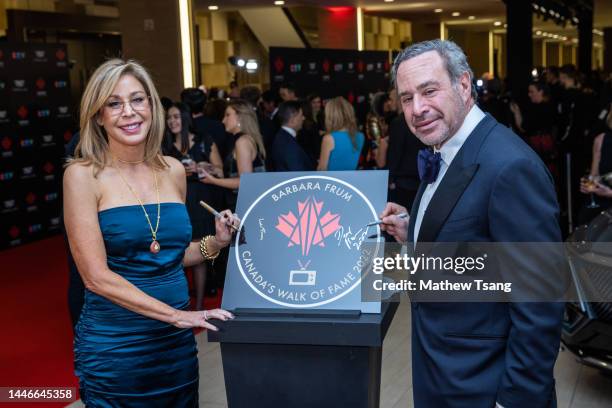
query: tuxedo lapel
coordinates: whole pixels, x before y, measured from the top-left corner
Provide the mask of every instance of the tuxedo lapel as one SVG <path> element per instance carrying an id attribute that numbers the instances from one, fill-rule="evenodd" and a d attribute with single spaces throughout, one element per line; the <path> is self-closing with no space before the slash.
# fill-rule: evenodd
<path id="1" fill-rule="evenodd" d="M 473 178 L 478 168 L 476 161 L 477 156 L 483 141 L 493 128 L 497 122 L 487 114 L 471 133 L 453 160 L 443 179 L 434 194 L 424 214 L 419 231 L 418 242 L 434 242 L 437 238 L 439 232 L 461 196 Z M 418 207 L 413 210 L 415 219 Z"/>
<path id="2" fill-rule="evenodd" d="M 440 185 L 434 194 L 424 215 L 419 231 L 418 242 L 431 242 L 435 241 L 441 228 L 466 188 L 472 179 L 478 168 L 478 164 L 473 164 L 462 169 L 454 169 L 452 164 Z"/>

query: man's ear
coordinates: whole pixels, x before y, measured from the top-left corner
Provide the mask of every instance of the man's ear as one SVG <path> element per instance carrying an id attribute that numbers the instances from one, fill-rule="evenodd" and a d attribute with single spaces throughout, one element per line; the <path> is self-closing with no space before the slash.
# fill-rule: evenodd
<path id="1" fill-rule="evenodd" d="M 473 85 L 471 80 L 470 79 L 470 75 L 466 72 L 465 72 L 461 75 L 460 80 L 460 86 L 462 97 L 464 101 L 465 102 L 469 101 L 468 100 L 471 96 L 472 91 L 472 87 Z"/>

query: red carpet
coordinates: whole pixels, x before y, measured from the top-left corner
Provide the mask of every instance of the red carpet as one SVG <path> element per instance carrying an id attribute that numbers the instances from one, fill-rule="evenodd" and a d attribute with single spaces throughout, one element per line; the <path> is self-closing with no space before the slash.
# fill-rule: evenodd
<path id="1" fill-rule="evenodd" d="M 64 242 L 61 235 L 13 249 L 0 252 L 1 277 L 0 296 L 2 307 L 0 311 L 0 320 L 3 324 L 2 333 L 2 344 L 0 350 L 0 386 L 40 386 L 77 387 L 78 382 L 73 373 L 72 332 L 67 303 L 68 272 Z M 57 407 L 66 406 L 62 403 L 48 403 L 42 404 L 20 403 L 19 407 L 34 406 Z"/>
<path id="2" fill-rule="evenodd" d="M 0 251 L 0 323 L 2 321 L 0 355 L 0 387 L 17 386 L 32 386 L 77 387 L 78 382 L 73 372 L 72 332 L 67 303 L 68 271 L 64 242 L 61 235 L 9 250 Z M 17 407 L 63 407 L 64 403 L 19 403 Z M 221 299 L 217 298 L 205 298 L 205 308 L 218 307 Z M 10 406 L 1 402 L 0 406 Z"/>

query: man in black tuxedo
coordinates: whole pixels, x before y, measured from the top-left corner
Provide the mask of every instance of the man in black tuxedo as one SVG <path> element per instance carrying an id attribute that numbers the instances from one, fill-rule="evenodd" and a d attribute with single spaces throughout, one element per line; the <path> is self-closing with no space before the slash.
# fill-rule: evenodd
<path id="1" fill-rule="evenodd" d="M 411 45 L 396 58 L 392 72 L 409 129 L 429 148 L 418 154 L 421 182 L 408 220 L 397 217 L 407 208 L 390 202 L 382 214 L 384 230 L 420 255 L 428 243 L 497 243 L 498 248 L 508 249 L 508 243 L 561 243 L 556 196 L 552 177 L 538 156 L 516 134 L 476 107 L 476 94 L 472 85 L 473 73 L 462 50 L 452 41 L 432 40 Z M 537 302 L 422 302 L 418 299 L 411 303 L 413 385 L 414 407 L 419 408 L 439 407 L 450 408 L 553 408 L 557 406 L 553 370 L 559 349 L 564 303 L 546 301 L 557 300 L 563 291 L 562 275 L 553 275 L 556 259 L 539 252 L 528 262 L 524 259 L 509 258 L 524 263 L 509 272 L 505 264 L 490 268 L 505 277 L 527 276 L 533 287 L 547 295 Z M 552 279 L 541 279 L 541 273 L 549 273 Z"/>
<path id="2" fill-rule="evenodd" d="M 301 103 L 297 101 L 288 101 L 283 103 L 279 106 L 278 115 L 282 126 L 275 137 L 271 154 L 273 165 L 275 171 L 310 171 L 314 170 L 314 165 L 309 157 L 296 140 L 297 133 L 301 129 L 305 118 L 302 110 Z"/>

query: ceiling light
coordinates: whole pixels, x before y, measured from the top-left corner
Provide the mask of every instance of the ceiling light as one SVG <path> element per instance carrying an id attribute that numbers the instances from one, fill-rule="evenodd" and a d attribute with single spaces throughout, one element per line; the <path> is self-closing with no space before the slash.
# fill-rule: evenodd
<path id="1" fill-rule="evenodd" d="M 212 6 L 208 6 L 208 9 L 212 11 L 215 11 L 219 9 L 219 7 L 215 5 L 210 5 Z"/>
<path id="2" fill-rule="evenodd" d="M 540 5 L 540 10 L 544 13 L 548 12 L 547 11 L 547 9 L 545 7 L 541 6 Z"/>
<path id="3" fill-rule="evenodd" d="M 537 77 L 538 73 L 537 69 L 535 68 L 534 68 L 531 73 L 532 75 L 532 77 Z"/>
<path id="4" fill-rule="evenodd" d="M 434 13 L 442 13 L 443 11 L 443 9 L 439 8 L 438 8 L 434 10 Z"/>
<path id="5" fill-rule="evenodd" d="M 258 67 L 258 63 L 253 59 L 249 59 L 246 63 L 246 69 L 248 70 L 246 71 L 251 73 L 256 71 Z"/>
<path id="6" fill-rule="evenodd" d="M 503 28 L 507 28 L 507 24 L 502 25 L 505 27 Z"/>
<path id="7" fill-rule="evenodd" d="M 494 24 L 494 26 L 500 26 L 503 24 L 499 21 L 495 21 Z"/>
<path id="8" fill-rule="evenodd" d="M 246 63 L 247 62 L 243 59 L 241 58 L 236 61 L 236 65 L 240 67 L 244 67 Z"/>
<path id="9" fill-rule="evenodd" d="M 286 3 L 282 0 L 276 0 L 275 2 L 274 0 L 274 5 L 279 6 L 281 6 L 285 4 Z"/>
<path id="10" fill-rule="evenodd" d="M 537 32 L 536 30 L 536 35 L 541 35 L 542 33 L 542 31 L 538 30 Z"/>
<path id="11" fill-rule="evenodd" d="M 453 17 L 457 17 L 460 16 L 460 12 L 453 12 L 452 15 Z"/>
<path id="12" fill-rule="evenodd" d="M 384 2 L 388 2 L 389 3 L 395 1 L 393 0 L 384 0 Z"/>
<path id="13" fill-rule="evenodd" d="M 475 16 L 470 16 L 469 15 L 468 20 L 474 20 L 475 18 Z"/>

